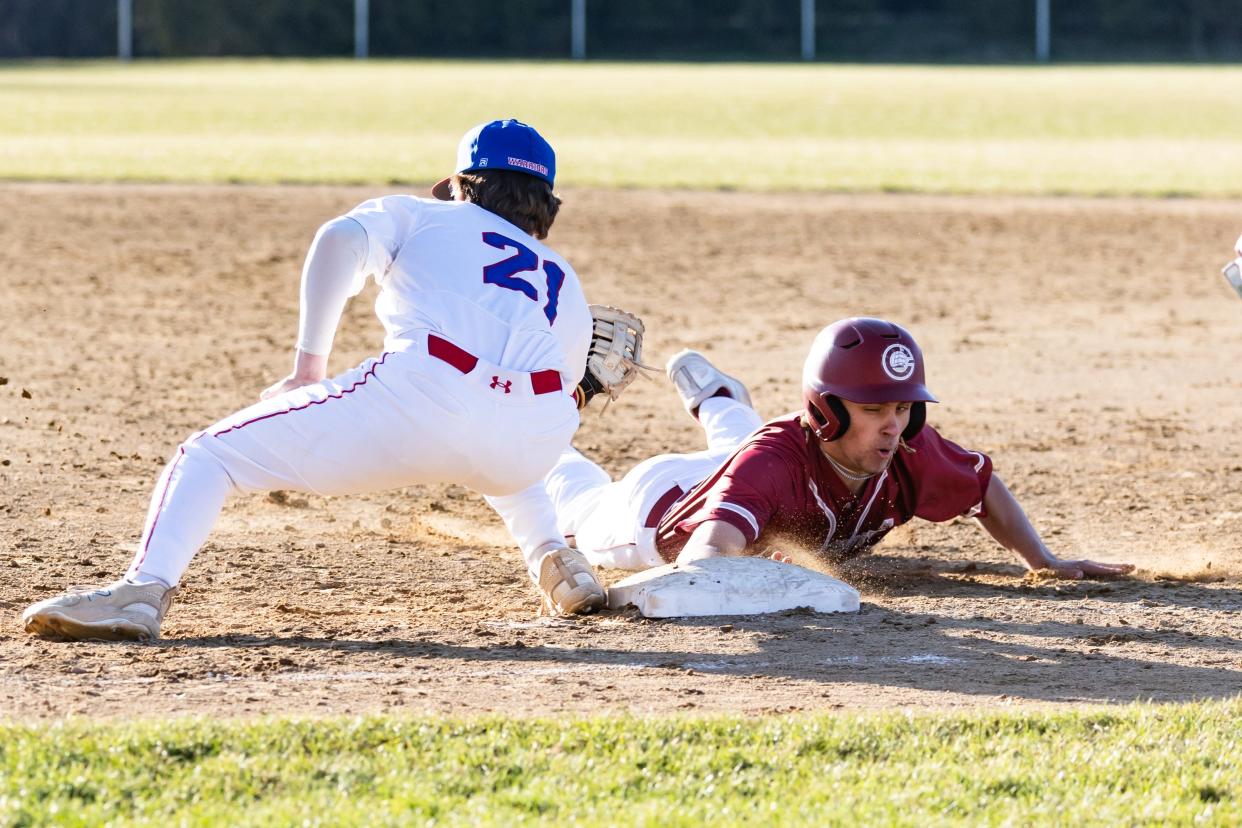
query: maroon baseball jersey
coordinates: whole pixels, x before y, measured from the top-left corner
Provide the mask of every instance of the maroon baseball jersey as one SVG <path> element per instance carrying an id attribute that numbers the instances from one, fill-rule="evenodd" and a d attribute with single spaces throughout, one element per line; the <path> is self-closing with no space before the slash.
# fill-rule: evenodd
<path id="1" fill-rule="evenodd" d="M 860 554 L 879 541 L 890 529 L 915 517 L 942 522 L 960 515 L 983 515 L 983 501 L 993 468 L 988 456 L 961 448 L 928 426 L 896 453 L 887 470 L 871 478 L 855 496 L 823 457 L 816 438 L 802 425 L 799 412 L 769 422 L 754 433 L 711 475 L 670 508 L 657 523 L 656 547 L 666 560 L 674 560 L 695 528 L 706 521 L 723 520 L 739 529 L 749 543 L 778 548 L 782 542 L 844 558 Z"/>

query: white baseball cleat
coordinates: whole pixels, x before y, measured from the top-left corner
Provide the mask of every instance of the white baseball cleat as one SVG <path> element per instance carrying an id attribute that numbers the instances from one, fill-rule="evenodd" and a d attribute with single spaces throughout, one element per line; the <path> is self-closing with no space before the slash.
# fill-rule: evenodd
<path id="1" fill-rule="evenodd" d="M 1242 253 L 1238 258 L 1231 262 L 1223 268 L 1222 273 L 1226 280 L 1235 291 L 1242 297 Z"/>
<path id="2" fill-rule="evenodd" d="M 666 365 L 666 372 L 674 384 L 686 410 L 693 416 L 700 405 L 723 389 L 733 399 L 749 407 L 753 407 L 748 391 L 741 381 L 719 370 L 702 353 L 692 350 L 684 350 L 671 358 Z"/>
<path id="3" fill-rule="evenodd" d="M 569 614 L 588 613 L 605 606 L 607 602 L 607 596 L 585 556 L 576 550 L 561 548 L 547 554 L 540 565 L 539 586 L 543 594 L 544 607 L 552 614 Z"/>
<path id="4" fill-rule="evenodd" d="M 39 636 L 67 640 L 151 640 L 159 638 L 160 625 L 177 590 L 156 584 L 135 585 L 122 580 L 101 588 L 76 590 L 39 602 L 26 609 L 22 616 L 25 631 Z"/>

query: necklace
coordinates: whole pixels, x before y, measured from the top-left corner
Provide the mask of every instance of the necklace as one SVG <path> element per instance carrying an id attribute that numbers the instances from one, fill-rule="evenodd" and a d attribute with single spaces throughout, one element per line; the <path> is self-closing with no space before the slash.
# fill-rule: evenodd
<path id="1" fill-rule="evenodd" d="M 825 452 L 824 455 L 839 475 L 848 480 L 856 482 L 861 482 L 870 479 L 876 475 L 872 473 L 859 474 L 848 469 Z"/>

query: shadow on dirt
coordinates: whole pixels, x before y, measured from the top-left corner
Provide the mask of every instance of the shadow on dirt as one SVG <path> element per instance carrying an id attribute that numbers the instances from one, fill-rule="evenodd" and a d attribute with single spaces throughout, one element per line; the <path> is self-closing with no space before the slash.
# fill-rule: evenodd
<path id="1" fill-rule="evenodd" d="M 1149 605 L 1170 605 L 1189 608 L 1242 609 L 1242 583 L 1223 577 L 1207 581 L 1198 581 L 1132 576 L 1074 581 L 1032 578 L 1018 565 L 962 561 L 961 555 L 933 556 L 924 546 L 916 557 L 874 554 L 832 570 L 832 574 L 852 584 L 864 594 L 895 598 L 913 596 L 932 598 L 992 598 L 1004 600 L 1099 600 L 1117 603 L 1145 602 Z"/>
<path id="2" fill-rule="evenodd" d="M 419 639 L 360 639 L 296 636 L 230 635 L 161 641 L 159 647 L 257 649 L 284 655 L 304 650 L 366 655 L 371 668 L 389 670 L 416 669 L 458 669 L 468 665 L 526 672 L 538 664 L 557 667 L 549 673 L 578 671 L 582 667 L 639 672 L 666 670 L 709 691 L 713 676 L 808 681 L 828 689 L 842 683 L 909 688 L 925 691 L 1058 702 L 1180 701 L 1242 694 L 1242 674 L 1238 660 L 1222 654 L 1237 651 L 1242 642 L 1231 636 L 1186 635 L 1176 630 L 1086 623 L 1078 610 L 1066 621 L 963 619 L 925 613 L 908 613 L 866 604 L 856 616 L 823 615 L 801 610 L 747 618 L 716 617 L 653 622 L 628 613 L 607 613 L 599 619 L 610 623 L 616 647 L 597 633 L 587 642 L 525 644 L 520 636 L 501 633 L 493 644 L 434 640 L 439 634 Z M 651 648 L 626 645 L 625 627 L 657 625 L 663 640 L 691 642 L 716 628 L 719 636 L 742 637 L 753 645 L 743 653 L 691 647 Z M 572 621 L 567 633 L 596 626 L 599 621 Z"/>

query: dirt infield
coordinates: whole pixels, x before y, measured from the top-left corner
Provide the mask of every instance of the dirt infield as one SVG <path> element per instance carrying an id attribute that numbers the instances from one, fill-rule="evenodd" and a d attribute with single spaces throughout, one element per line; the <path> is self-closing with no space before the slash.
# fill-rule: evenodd
<path id="1" fill-rule="evenodd" d="M 517 553 L 481 499 L 459 488 L 431 486 L 351 499 L 284 493 L 236 498 L 193 565 L 156 645 L 66 644 L 34 640 L 20 631 L 20 609 L 71 584 L 106 582 L 125 569 L 139 534 L 151 484 L 175 446 L 191 432 L 244 405 L 287 370 L 296 327 L 299 265 L 316 226 L 376 192 L 357 189 L 0 185 L 0 646 L 0 719 L 95 715 L 411 712 L 776 711 L 829 708 L 932 707 L 1212 698 L 1242 692 L 1242 407 L 1242 307 L 1216 273 L 1242 223 L 1238 205 L 1206 201 L 1063 200 L 571 191 L 551 241 L 577 266 L 592 300 L 626 306 L 646 317 L 653 363 L 686 346 L 701 347 L 749 384 L 760 413 L 772 417 L 796 406 L 800 359 L 818 327 L 840 316 L 866 312 L 904 321 L 920 339 L 938 397 L 929 419 L 951 438 L 988 453 L 1056 552 L 1139 563 L 1138 577 L 1114 582 L 1034 582 L 971 522 L 900 527 L 862 569 L 843 573 L 863 589 L 864 607 L 856 617 L 790 613 L 772 617 L 655 622 L 624 612 L 577 620 L 541 619 Z M 617 473 L 654 452 L 699 449 L 701 437 L 665 381 L 639 383 L 604 415 L 591 409 L 576 444 Z M 332 366 L 339 370 L 378 350 L 382 334 L 369 306 L 373 288 L 347 309 Z"/>

